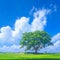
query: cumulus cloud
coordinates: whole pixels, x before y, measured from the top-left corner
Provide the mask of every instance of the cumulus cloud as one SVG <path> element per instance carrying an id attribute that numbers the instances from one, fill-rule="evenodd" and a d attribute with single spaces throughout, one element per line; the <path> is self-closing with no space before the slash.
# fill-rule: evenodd
<path id="1" fill-rule="evenodd" d="M 34 13 L 34 18 L 32 24 L 31 28 L 32 26 L 31 30 L 33 31 L 40 30 L 44 30 L 45 27 L 47 22 L 46 20 L 46 16 L 50 11 L 51 10 L 47 10 L 43 9 L 44 10 L 40 10 Z"/>
<path id="2" fill-rule="evenodd" d="M 49 46 L 43 49 L 42 48 L 40 52 L 44 52 L 51 53 L 59 53 L 60 51 L 60 41 L 57 41 L 56 44 L 55 42 L 53 46 Z"/>
<path id="3" fill-rule="evenodd" d="M 54 43 L 60 40 L 60 33 L 58 33 L 52 37 L 52 42 Z"/>
<path id="4" fill-rule="evenodd" d="M 13 42 L 12 37 L 12 31 L 10 27 L 8 26 L 4 27 L 3 26 L 0 30 L 1 34 L 0 32 L 0 46 L 4 45 L 8 45 L 12 44 L 12 40 Z"/>
<path id="5" fill-rule="evenodd" d="M 29 18 L 23 17 L 19 18 L 21 19 L 16 20 L 14 27 L 16 28 L 12 31 L 12 37 L 14 38 L 15 42 L 18 42 L 19 43 L 21 39 L 22 33 L 30 31 L 30 29 Z"/>
<path id="6" fill-rule="evenodd" d="M 20 45 L 14 45 L 8 46 L 4 45 L 3 47 L 0 47 L 0 52 L 25 52 L 24 48 L 20 49 Z"/>
<path id="7" fill-rule="evenodd" d="M 40 52 L 44 52 L 55 53 L 59 53 L 60 51 L 60 33 L 57 33 L 57 34 L 53 36 L 51 42 L 54 44 L 51 46 L 49 46 L 43 49 L 42 48 Z"/>
<path id="8" fill-rule="evenodd" d="M 47 19 L 46 15 L 51 11 L 48 9 L 41 9 L 43 10 L 39 10 L 35 12 L 34 11 L 33 17 L 34 15 L 33 21 L 32 21 L 30 25 L 29 23 L 30 19 L 29 18 L 31 17 L 22 17 L 16 20 L 15 24 L 14 25 L 14 30 L 12 30 L 10 26 L 6 26 L 1 28 L 0 31 L 0 52 L 3 51 L 12 51 L 10 50 L 15 51 L 16 51 L 16 49 L 19 49 L 19 43 L 21 39 L 22 33 L 27 32 L 39 30 L 44 30 L 45 26 L 46 26 L 47 20 L 45 19 Z M 17 50 L 17 51 L 18 51 L 19 50 Z"/>
<path id="9" fill-rule="evenodd" d="M 60 52 L 60 33 L 57 33 L 57 34 L 53 36 L 51 42 L 55 45 L 51 46 L 50 46 L 46 48 L 48 52 L 57 53 L 55 52 Z"/>

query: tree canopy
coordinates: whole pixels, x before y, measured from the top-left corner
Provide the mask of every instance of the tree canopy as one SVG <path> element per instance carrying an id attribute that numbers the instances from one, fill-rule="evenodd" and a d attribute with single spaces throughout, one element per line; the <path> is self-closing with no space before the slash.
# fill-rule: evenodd
<path id="1" fill-rule="evenodd" d="M 35 53 L 39 52 L 37 51 L 43 48 L 52 44 L 51 41 L 51 37 L 47 32 L 43 31 L 40 31 L 38 30 L 34 32 L 27 32 L 23 33 L 22 40 L 20 41 L 21 47 L 22 47 L 26 46 L 26 50 L 31 50 L 29 49 L 35 50 Z"/>

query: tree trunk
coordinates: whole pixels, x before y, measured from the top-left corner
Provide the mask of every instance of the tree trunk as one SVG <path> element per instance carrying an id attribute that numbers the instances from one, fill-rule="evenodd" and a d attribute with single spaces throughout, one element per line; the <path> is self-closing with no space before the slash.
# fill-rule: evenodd
<path id="1" fill-rule="evenodd" d="M 39 53 L 38 52 L 38 49 L 35 49 L 35 54 Z"/>

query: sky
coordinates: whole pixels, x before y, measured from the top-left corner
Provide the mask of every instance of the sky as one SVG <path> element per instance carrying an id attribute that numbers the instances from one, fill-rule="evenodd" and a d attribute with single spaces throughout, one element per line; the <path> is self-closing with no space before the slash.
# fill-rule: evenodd
<path id="1" fill-rule="evenodd" d="M 49 46 L 42 50 L 40 51 L 48 50 L 46 51 L 51 52 L 52 49 L 52 52 L 60 52 L 60 0 L 0 0 L 0 52 L 19 52 L 24 51 L 24 48 L 20 49 L 18 48 L 20 47 L 19 43 L 21 39 L 23 31 L 24 32 L 33 32 L 37 30 L 44 30 L 50 34 L 51 36 L 51 40 L 54 44 L 54 46 Z"/>

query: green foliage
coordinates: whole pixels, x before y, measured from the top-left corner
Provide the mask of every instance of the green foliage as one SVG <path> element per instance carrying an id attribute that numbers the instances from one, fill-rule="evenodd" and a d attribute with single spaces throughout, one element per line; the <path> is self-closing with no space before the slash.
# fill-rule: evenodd
<path id="1" fill-rule="evenodd" d="M 22 40 L 20 41 L 21 47 L 22 47 L 26 46 L 26 50 L 31 50 L 29 49 L 35 50 L 35 52 L 36 54 L 38 50 L 45 47 L 46 46 L 53 44 L 49 41 L 51 41 L 51 37 L 50 36 L 47 32 L 43 31 L 36 31 L 34 32 L 27 32 L 23 33 Z"/>

